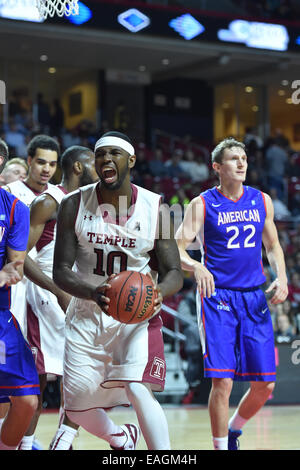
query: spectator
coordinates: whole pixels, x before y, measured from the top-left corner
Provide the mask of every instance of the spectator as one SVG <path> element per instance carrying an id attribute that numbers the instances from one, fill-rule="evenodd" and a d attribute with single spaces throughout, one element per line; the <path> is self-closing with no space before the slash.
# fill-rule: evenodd
<path id="1" fill-rule="evenodd" d="M 191 180 L 192 183 L 196 183 L 206 181 L 209 177 L 209 170 L 208 166 L 205 162 L 203 156 L 198 156 L 196 161 L 195 153 L 190 148 L 185 153 L 183 159 L 180 164 L 183 170 Z"/>
<path id="2" fill-rule="evenodd" d="M 142 186 L 144 178 L 146 175 L 150 175 L 150 170 L 149 163 L 147 159 L 146 152 L 144 146 L 138 146 L 138 148 L 136 154 L 136 160 L 135 165 L 132 170 L 132 177 L 135 183 Z"/>
<path id="3" fill-rule="evenodd" d="M 290 343 L 293 339 L 295 334 L 294 329 L 290 321 L 289 316 L 285 313 L 278 313 L 277 320 L 277 328 L 274 333 L 275 341 L 278 343 Z"/>
<path id="4" fill-rule="evenodd" d="M 44 101 L 44 98 L 42 93 L 38 93 L 37 100 L 38 117 L 38 121 L 43 131 L 43 132 L 47 132 L 48 128 L 49 129 L 51 118 L 50 112 L 48 104 Z"/>
<path id="5" fill-rule="evenodd" d="M 291 213 L 284 202 L 278 198 L 277 193 L 277 189 L 275 188 L 271 188 L 270 191 L 270 195 L 272 199 L 274 210 L 274 217 L 275 221 L 278 220 L 286 220 L 290 219 L 291 215 Z"/>
<path id="6" fill-rule="evenodd" d="M 289 287 L 289 295 L 288 297 L 291 302 L 292 307 L 300 307 L 300 274 L 297 272 L 293 272 L 295 273 L 292 273 L 290 282 Z"/>
<path id="7" fill-rule="evenodd" d="M 283 183 L 288 163 L 288 154 L 286 148 L 286 143 L 285 138 L 277 137 L 269 147 L 266 151 L 267 174 L 268 180 L 268 184 L 270 188 L 276 188 L 278 197 L 281 201 L 283 199 L 284 185 Z"/>
<path id="8" fill-rule="evenodd" d="M 59 135 L 64 127 L 64 111 L 58 99 L 55 99 L 53 102 L 54 111 L 52 115 L 51 114 L 51 119 L 50 124 L 51 134 L 56 136 Z"/>
<path id="9" fill-rule="evenodd" d="M 257 149 L 261 149 L 263 146 L 263 139 L 260 137 L 259 136 L 256 128 L 254 127 L 246 127 L 246 132 L 243 140 L 244 144 L 248 147 L 251 142 L 255 142 L 256 147 Z"/>
<path id="10" fill-rule="evenodd" d="M 167 175 L 167 169 L 165 164 L 163 160 L 164 154 L 163 156 L 163 152 L 161 148 L 156 148 L 154 154 L 154 158 L 149 161 L 149 168 L 150 172 L 153 177 L 163 177 Z"/>
<path id="11" fill-rule="evenodd" d="M 183 156 L 183 151 L 180 149 L 175 149 L 170 159 L 165 162 L 165 164 L 169 178 L 183 178 L 187 176 L 183 170 L 180 164 L 181 161 Z"/>
<path id="12" fill-rule="evenodd" d="M 9 127 L 9 128 L 6 132 L 4 137 L 7 144 L 11 149 L 15 149 L 13 153 L 19 157 L 21 157 L 26 154 L 26 140 L 24 134 L 19 130 L 18 130 L 17 126 L 14 121 L 12 121 Z"/>

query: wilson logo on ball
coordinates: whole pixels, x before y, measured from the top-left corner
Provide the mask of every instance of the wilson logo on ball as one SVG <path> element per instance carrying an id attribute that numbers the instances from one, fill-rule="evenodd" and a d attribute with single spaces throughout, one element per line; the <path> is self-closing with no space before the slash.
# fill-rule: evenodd
<path id="1" fill-rule="evenodd" d="M 145 300 L 144 305 L 139 315 L 138 316 L 139 319 L 142 319 L 147 313 L 149 308 L 151 308 L 153 301 L 154 290 L 152 286 L 148 285 L 147 287 L 146 285 L 146 292 L 147 294 Z"/>

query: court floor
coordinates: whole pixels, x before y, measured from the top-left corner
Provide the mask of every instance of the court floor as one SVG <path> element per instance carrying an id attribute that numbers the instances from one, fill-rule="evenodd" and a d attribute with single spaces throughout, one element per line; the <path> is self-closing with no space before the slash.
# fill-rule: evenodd
<path id="1" fill-rule="evenodd" d="M 241 450 L 300 450 L 300 440 L 299 436 L 300 422 L 300 405 L 298 406 L 266 406 L 251 420 L 245 426 L 240 441 Z M 172 450 L 212 450 L 209 421 L 207 408 L 202 406 L 163 405 L 169 425 Z M 56 430 L 58 419 L 58 412 L 42 412 L 36 432 L 36 437 L 46 451 Z M 109 445 L 105 442 L 80 429 L 73 446 L 74 450 L 110 450 Z M 131 423 L 137 423 L 136 416 L 132 408 L 126 409 L 119 407 L 109 412 L 109 416 L 118 424 Z M 142 436 L 136 450 L 147 450 L 146 445 Z M 229 412 L 233 413 L 233 407 Z"/>

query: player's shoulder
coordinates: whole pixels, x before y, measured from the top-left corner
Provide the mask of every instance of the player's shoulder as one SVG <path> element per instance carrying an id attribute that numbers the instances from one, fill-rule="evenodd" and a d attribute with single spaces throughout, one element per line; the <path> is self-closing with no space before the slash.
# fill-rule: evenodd
<path id="1" fill-rule="evenodd" d="M 132 189 L 133 187 L 137 194 L 137 197 L 149 198 L 155 200 L 159 200 L 161 199 L 161 195 L 142 187 L 134 184 L 132 184 Z"/>
<path id="2" fill-rule="evenodd" d="M 11 205 L 15 204 L 18 202 L 25 206 L 26 208 L 27 206 L 19 200 L 17 196 L 1 187 L 0 189 L 1 201 L 4 202 L 8 203 Z"/>
<path id="3" fill-rule="evenodd" d="M 1 214 L 0 216 L 4 217 L 5 213 L 9 215 L 10 221 L 16 218 L 21 218 L 29 214 L 29 209 L 26 204 L 25 204 L 17 197 L 13 194 L 7 191 L 0 187 L 0 202 Z"/>
<path id="4" fill-rule="evenodd" d="M 14 193 L 15 190 L 18 189 L 24 188 L 24 182 L 20 180 L 17 180 L 10 183 L 7 183 L 3 188 L 12 193 Z"/>

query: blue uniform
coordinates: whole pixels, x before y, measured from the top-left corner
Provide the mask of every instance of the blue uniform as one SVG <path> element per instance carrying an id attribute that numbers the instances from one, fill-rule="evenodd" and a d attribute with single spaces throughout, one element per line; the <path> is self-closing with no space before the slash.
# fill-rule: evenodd
<path id="1" fill-rule="evenodd" d="M 265 296 L 260 287 L 266 280 L 263 270 L 262 259 L 262 236 L 266 215 L 266 206 L 263 193 L 251 187 L 244 186 L 242 195 L 236 202 L 227 198 L 216 187 L 200 194 L 204 205 L 204 229 L 203 233 L 204 263 L 208 270 L 213 274 L 216 288 L 214 294 L 209 298 L 201 298 L 198 294 L 198 316 L 204 360 L 204 369 L 206 377 L 228 377 L 238 380 L 259 380 L 274 381 L 276 373 L 273 328 L 271 318 Z"/>
<path id="2" fill-rule="evenodd" d="M 11 298 L 11 288 L 8 286 L 3 286 L 0 290 L 0 402 L 9 401 L 9 396 L 15 396 L 39 394 L 39 381 L 32 353 L 29 345 L 24 338 L 17 321 L 9 310 Z M 0 187 L 0 270 L 6 262 L 7 248 L 8 247 L 16 251 L 26 251 L 29 233 L 29 211 L 28 207 L 11 194 Z"/>

